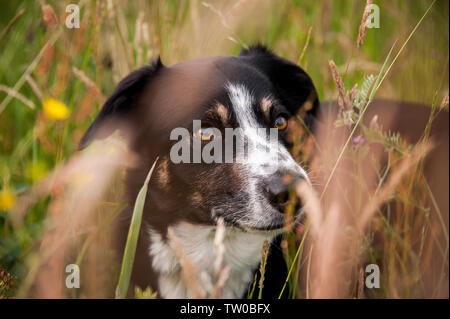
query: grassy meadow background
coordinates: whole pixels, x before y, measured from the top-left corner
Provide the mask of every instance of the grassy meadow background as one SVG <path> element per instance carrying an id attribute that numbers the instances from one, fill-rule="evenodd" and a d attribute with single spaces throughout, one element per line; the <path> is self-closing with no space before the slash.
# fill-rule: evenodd
<path id="1" fill-rule="evenodd" d="M 104 0 L 80 1 L 80 29 L 65 28 L 66 6 L 74 1 L 26 1 L 0 0 L 0 267 L 15 277 L 16 291 L 29 275 L 30 258 L 35 258 L 46 226 L 52 192 L 29 205 L 18 223 L 11 214 L 28 191 L 57 166 L 67 161 L 76 150 L 79 140 L 118 81 L 132 70 L 145 64 L 160 55 L 165 66 L 200 56 L 238 54 L 241 48 L 259 42 L 267 45 L 278 54 L 301 65 L 313 79 L 321 100 L 336 99 L 338 95 L 327 61 L 334 60 L 348 90 L 369 74 L 377 75 L 392 45 L 398 40 L 397 48 L 402 45 L 432 1 L 419 0 L 375 1 L 380 8 L 380 29 L 367 29 L 366 39 L 359 51 L 356 45 L 358 30 L 366 1 L 310 1 L 294 0 L 272 1 L 261 0 L 219 1 L 176 0 L 158 1 L 130 1 Z M 431 104 L 435 98 L 439 103 L 448 92 L 449 64 L 449 1 L 438 0 L 409 41 L 375 96 Z M 407 297 L 411 295 L 394 292 L 389 284 L 376 297 Z M 448 274 L 448 245 L 446 270 Z"/>

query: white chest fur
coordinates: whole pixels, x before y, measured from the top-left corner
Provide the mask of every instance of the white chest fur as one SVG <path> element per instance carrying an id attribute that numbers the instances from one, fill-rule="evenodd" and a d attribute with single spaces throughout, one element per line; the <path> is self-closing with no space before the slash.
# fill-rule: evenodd
<path id="1" fill-rule="evenodd" d="M 224 241 L 225 251 L 222 265 L 231 267 L 229 276 L 222 289 L 221 298 L 239 298 L 244 295 L 252 278 L 253 271 L 260 261 L 262 247 L 265 239 L 270 241 L 274 234 L 262 233 L 251 233 L 233 228 L 227 228 Z M 183 280 L 180 263 L 171 245 L 163 239 L 159 233 L 149 228 L 151 242 L 150 251 L 152 258 L 152 267 L 159 272 L 159 291 L 162 298 L 193 298 L 192 293 Z M 190 262 L 200 269 L 199 273 L 203 271 L 210 275 L 213 273 L 213 264 L 215 259 L 214 248 L 215 226 L 202 226 L 185 223 L 179 223 L 173 227 L 174 232 Z"/>

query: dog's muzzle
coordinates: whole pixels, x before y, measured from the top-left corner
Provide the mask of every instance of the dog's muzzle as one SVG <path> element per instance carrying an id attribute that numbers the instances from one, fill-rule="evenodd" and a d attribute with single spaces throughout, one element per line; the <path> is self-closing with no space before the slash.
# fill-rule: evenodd
<path id="1" fill-rule="evenodd" d="M 291 172 L 287 173 L 278 172 L 263 179 L 262 184 L 263 190 L 270 204 L 281 213 L 292 212 L 295 218 L 300 217 L 303 205 L 300 198 L 295 191 L 295 186 L 302 181 L 307 179 L 301 174 Z"/>

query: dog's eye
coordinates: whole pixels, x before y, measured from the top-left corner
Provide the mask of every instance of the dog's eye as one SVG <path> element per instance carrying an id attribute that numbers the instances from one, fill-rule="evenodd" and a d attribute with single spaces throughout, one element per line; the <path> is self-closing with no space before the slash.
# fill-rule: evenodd
<path id="1" fill-rule="evenodd" d="M 280 117 L 277 117 L 274 123 L 275 127 L 280 131 L 282 131 L 286 129 L 288 125 L 288 122 L 286 118 L 282 116 L 278 116 Z"/>
<path id="2" fill-rule="evenodd" d="M 214 132 L 212 128 L 202 128 L 197 131 L 197 137 L 203 141 L 210 141 L 212 140 L 214 136 Z"/>

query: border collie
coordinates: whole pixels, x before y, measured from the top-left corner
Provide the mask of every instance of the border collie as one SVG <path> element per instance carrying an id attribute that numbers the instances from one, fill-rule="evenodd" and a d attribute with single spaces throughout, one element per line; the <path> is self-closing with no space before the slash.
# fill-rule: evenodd
<path id="1" fill-rule="evenodd" d="M 191 262 L 198 265 L 204 264 L 206 260 L 214 260 L 213 243 L 217 220 L 222 217 L 226 226 L 224 265 L 231 265 L 230 273 L 221 293 L 222 298 L 239 298 L 244 296 L 259 264 L 264 240 L 271 241 L 284 230 L 285 223 L 284 208 L 288 200 L 289 185 L 284 176 L 289 175 L 291 181 L 308 180 L 305 170 L 295 162 L 288 150 L 290 146 L 287 137 L 290 119 L 301 114 L 309 123 L 318 105 L 317 93 L 309 76 L 297 65 L 277 56 L 261 45 L 242 50 L 239 56 L 223 56 L 203 58 L 181 63 L 168 67 L 163 65 L 160 59 L 133 72 L 121 81 L 106 102 L 81 141 L 81 149 L 92 140 L 112 133 L 104 127 L 122 127 L 131 134 L 130 149 L 139 155 L 139 165 L 129 170 L 126 176 L 126 189 L 130 206 L 123 215 L 121 243 L 123 248 L 130 221 L 133 203 L 151 165 L 159 157 L 148 191 L 131 283 L 144 288 L 150 286 L 163 298 L 186 298 L 193 297 L 182 279 L 180 263 L 167 237 L 167 230 L 171 227 Z M 170 136 L 174 128 L 182 128 L 191 133 L 186 145 L 211 142 L 228 129 L 241 129 L 245 138 L 243 147 L 247 152 L 245 160 L 239 160 L 240 152 L 236 151 L 232 161 L 216 161 L 209 163 L 194 161 L 174 163 L 170 155 L 176 141 Z M 267 278 L 264 289 L 273 290 L 272 298 L 280 291 L 286 269 L 279 249 L 272 249 L 270 255 L 279 257 L 278 262 L 271 262 L 270 266 L 280 277 L 271 289 L 272 282 Z M 277 129 L 276 146 L 262 135 L 251 134 L 251 129 Z M 293 225 L 300 220 L 302 210 L 300 203 L 296 206 Z M 201 127 L 194 130 L 192 122 L 201 120 Z"/>

